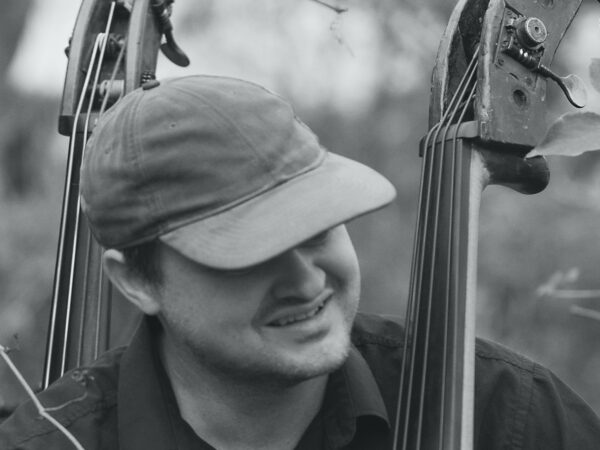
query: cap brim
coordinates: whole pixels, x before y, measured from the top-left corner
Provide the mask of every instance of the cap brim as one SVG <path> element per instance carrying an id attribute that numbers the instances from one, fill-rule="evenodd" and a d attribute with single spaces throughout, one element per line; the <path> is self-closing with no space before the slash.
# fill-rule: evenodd
<path id="1" fill-rule="evenodd" d="M 395 198 L 395 189 L 389 181 L 377 172 L 360 163 L 329 152 L 321 165 L 245 202 L 218 214 L 186 225 L 160 236 L 161 240 L 187 257 L 201 264 L 218 269 L 238 269 L 258 264 L 278 255 L 319 233 L 390 203 Z"/>

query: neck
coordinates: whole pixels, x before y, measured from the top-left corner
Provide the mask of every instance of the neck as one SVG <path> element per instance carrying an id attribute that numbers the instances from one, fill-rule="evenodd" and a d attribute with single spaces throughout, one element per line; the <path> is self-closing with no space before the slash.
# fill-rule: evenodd
<path id="1" fill-rule="evenodd" d="M 201 438 L 216 448 L 239 449 L 293 449 L 321 407 L 327 381 L 327 375 L 295 383 L 275 383 L 271 380 L 230 376 L 222 372 L 216 373 L 213 369 L 205 367 L 193 356 L 178 347 L 164 334 L 160 344 L 160 356 L 170 381 L 182 417 Z"/>

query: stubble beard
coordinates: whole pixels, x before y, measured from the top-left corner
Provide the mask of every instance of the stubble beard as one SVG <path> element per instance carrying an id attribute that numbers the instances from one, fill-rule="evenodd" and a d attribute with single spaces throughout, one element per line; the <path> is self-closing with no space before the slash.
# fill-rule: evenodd
<path id="1" fill-rule="evenodd" d="M 351 330 L 358 308 L 360 289 L 360 278 L 356 277 L 344 290 L 338 299 L 342 317 L 341 329 L 336 330 L 332 342 L 322 342 L 308 355 L 298 357 L 290 349 L 290 355 L 286 355 L 284 349 L 279 348 L 274 352 L 270 344 L 247 350 L 256 352 L 256 358 L 249 358 L 241 352 L 233 351 L 229 356 L 214 350 L 211 345 L 198 341 L 192 330 L 184 325 L 175 329 L 188 329 L 187 333 L 179 333 L 179 346 L 195 363 L 199 377 L 203 373 L 214 380 L 229 381 L 232 385 L 276 388 L 293 386 L 313 378 L 326 375 L 339 369 L 344 363 L 349 355 L 351 344 Z M 240 348 L 244 349 L 244 343 L 240 337 Z"/>
<path id="2" fill-rule="evenodd" d="M 350 351 L 351 343 L 350 334 L 357 308 L 358 298 L 353 298 L 344 310 L 344 322 L 341 330 L 336 331 L 337 335 L 332 343 L 322 342 L 312 351 L 309 358 L 305 356 L 298 358 L 294 354 L 289 355 L 273 353 L 268 345 L 257 349 L 257 357 L 252 359 L 236 357 L 224 358 L 222 354 L 215 354 L 199 343 L 186 339 L 185 345 L 203 371 L 211 372 L 211 376 L 222 380 L 229 379 L 232 384 L 262 386 L 269 389 L 290 387 L 311 379 L 329 374 L 340 368 L 346 360 Z"/>

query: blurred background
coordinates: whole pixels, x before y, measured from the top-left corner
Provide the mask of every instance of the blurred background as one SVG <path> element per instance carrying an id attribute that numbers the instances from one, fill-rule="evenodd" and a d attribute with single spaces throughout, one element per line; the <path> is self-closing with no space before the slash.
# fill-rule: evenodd
<path id="1" fill-rule="evenodd" d="M 398 199 L 391 207 L 349 225 L 363 271 L 363 311 L 404 315 L 420 174 L 418 142 L 426 133 L 430 75 L 441 35 L 455 2 L 450 0 L 381 0 L 375 1 L 329 0 L 331 4 L 349 9 L 342 15 L 314 0 L 242 1 L 176 0 L 173 19 L 177 41 L 193 60 L 190 69 L 178 69 L 161 59 L 158 78 L 188 73 L 211 73 L 246 78 L 262 84 L 292 100 L 300 116 L 317 132 L 326 148 L 362 161 L 385 174 L 398 187 Z M 576 158 L 550 157 L 551 184 L 543 193 L 529 197 L 500 188 L 490 188 L 483 194 L 480 226 L 477 331 L 480 336 L 500 342 L 550 367 L 600 412 L 600 320 L 594 316 L 600 309 L 600 156 L 592 152 Z M 31 385 L 40 385 L 68 143 L 55 129 L 66 62 L 64 51 L 80 4 L 75 0 L 4 0 L 0 26 L 0 344 L 19 348 L 11 355 Z M 589 69 L 592 58 L 600 58 L 600 4 L 586 0 L 559 52 L 553 68 L 561 74 L 576 73 L 591 85 Z M 5 365 L 0 362 L 0 409 L 9 409 L 24 396 Z M 571 109 L 558 91 L 549 90 L 549 120 Z M 600 111 L 599 94 L 590 87 L 589 111 Z"/>

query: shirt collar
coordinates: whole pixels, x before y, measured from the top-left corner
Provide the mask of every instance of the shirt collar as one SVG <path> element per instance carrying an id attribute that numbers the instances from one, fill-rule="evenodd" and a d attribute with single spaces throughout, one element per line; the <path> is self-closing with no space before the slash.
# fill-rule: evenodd
<path id="1" fill-rule="evenodd" d="M 188 442 L 192 431 L 188 424 L 179 416 L 177 406 L 165 372 L 159 361 L 152 336 L 155 325 L 153 318 L 144 317 L 131 343 L 122 356 L 118 390 L 118 427 L 120 447 L 129 450 L 149 450 L 156 449 L 167 450 L 180 448 L 178 442 L 183 441 Z M 348 444 L 360 430 L 360 418 L 373 417 L 389 430 L 389 421 L 382 397 L 371 371 L 361 354 L 352 346 L 348 357 L 342 368 L 331 375 L 327 387 L 322 411 L 326 437 L 333 448 Z"/>
<path id="2" fill-rule="evenodd" d="M 157 363 L 153 348 L 152 327 L 149 318 L 144 317 L 129 346 L 122 356 L 119 378 L 118 393 L 118 428 L 120 447 L 129 450 L 143 450 L 162 449 L 169 450 L 177 448 L 175 432 L 168 406 L 169 402 L 169 393 L 165 391 L 156 369 L 164 370 Z"/>
<path id="3" fill-rule="evenodd" d="M 327 438 L 331 447 L 336 448 L 346 445 L 361 431 L 361 418 L 371 417 L 385 427 L 380 429 L 385 431 L 389 430 L 389 422 L 387 412 L 379 389 L 372 373 L 365 360 L 356 348 L 352 347 L 348 357 L 341 369 L 335 372 L 330 376 L 324 401 L 323 409 Z M 370 422 L 368 428 L 365 432 L 374 433 L 374 428 Z"/>

